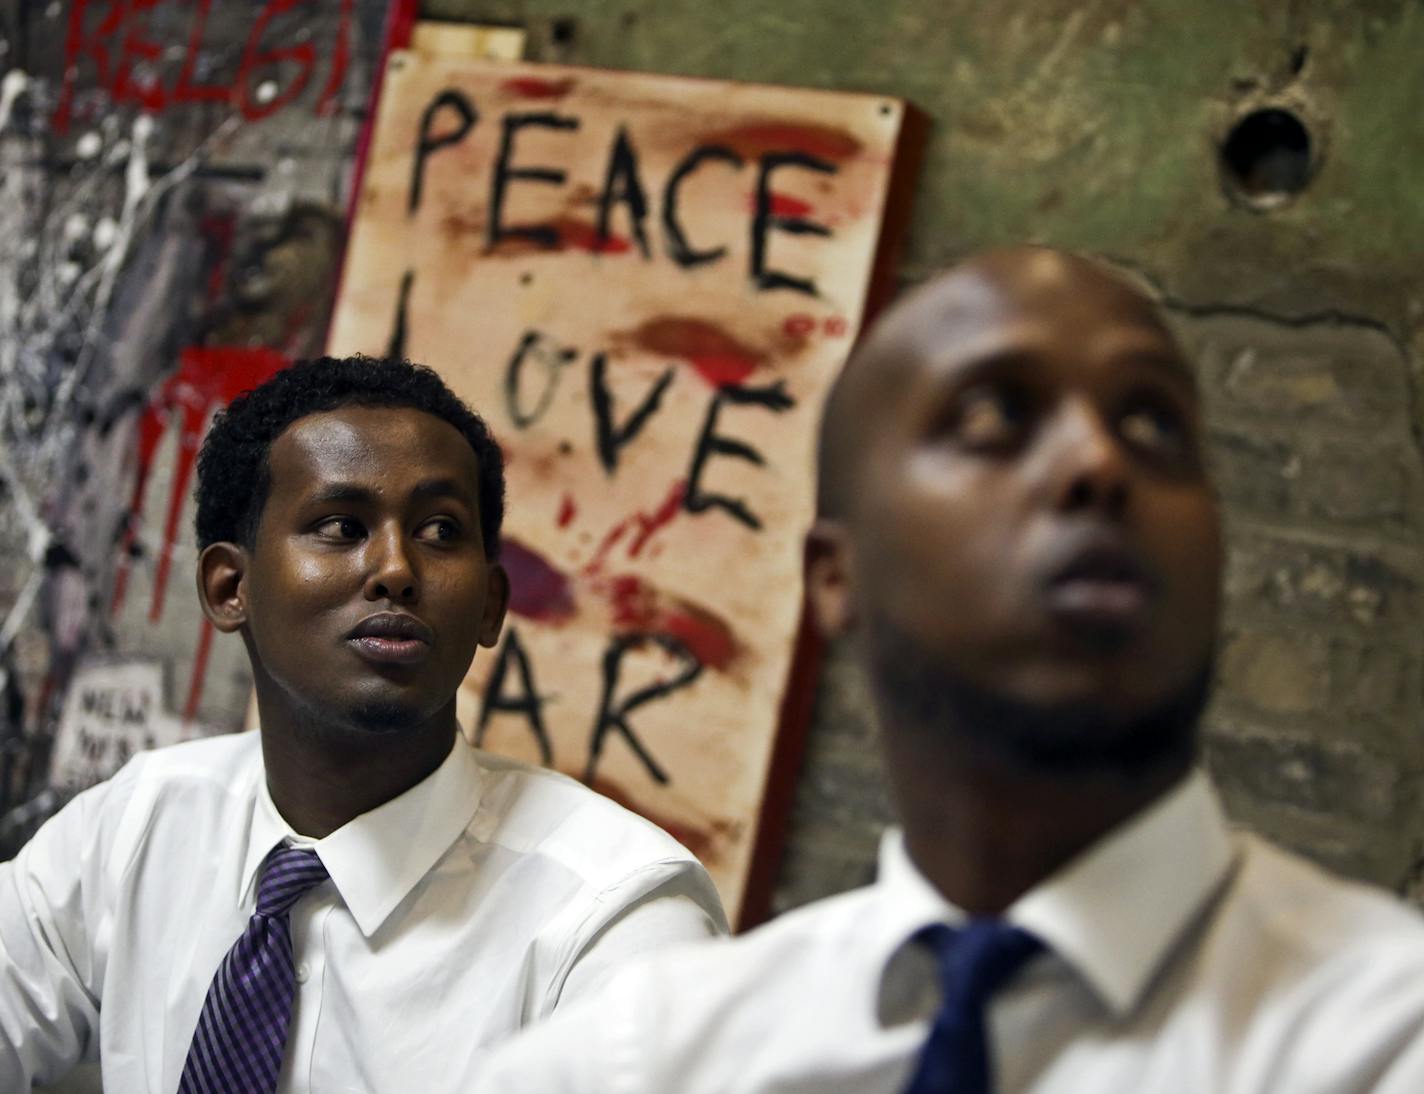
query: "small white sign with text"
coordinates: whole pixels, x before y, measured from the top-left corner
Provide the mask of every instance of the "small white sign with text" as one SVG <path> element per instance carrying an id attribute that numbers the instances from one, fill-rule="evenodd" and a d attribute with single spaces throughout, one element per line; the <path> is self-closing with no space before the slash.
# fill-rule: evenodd
<path id="1" fill-rule="evenodd" d="M 153 661 L 102 661 L 81 666 L 71 684 L 55 740 L 50 782 L 58 790 L 79 790 L 110 777 L 137 752 L 179 741 L 183 736 L 182 721 L 164 709 L 163 665 Z"/>

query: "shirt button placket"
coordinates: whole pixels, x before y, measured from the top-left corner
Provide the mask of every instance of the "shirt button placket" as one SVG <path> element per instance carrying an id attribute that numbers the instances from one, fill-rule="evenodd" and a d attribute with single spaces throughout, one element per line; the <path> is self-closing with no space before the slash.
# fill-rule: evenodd
<path id="1" fill-rule="evenodd" d="M 332 895 L 322 892 L 313 898 L 314 907 L 305 908 L 300 905 L 293 911 L 306 913 L 299 928 L 294 929 L 294 940 L 297 959 L 294 971 L 298 998 L 287 1048 L 293 1094 L 305 1094 L 312 1089 L 315 1041 L 320 1021 L 327 921 L 334 907 Z"/>

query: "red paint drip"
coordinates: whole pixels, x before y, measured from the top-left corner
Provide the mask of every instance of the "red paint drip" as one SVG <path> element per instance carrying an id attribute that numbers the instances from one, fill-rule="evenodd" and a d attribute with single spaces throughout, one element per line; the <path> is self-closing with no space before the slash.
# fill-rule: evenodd
<path id="1" fill-rule="evenodd" d="M 587 575 L 599 573 L 608 554 L 623 538 L 630 528 L 638 528 L 627 550 L 630 557 L 639 556 L 651 538 L 660 530 L 668 525 L 680 513 L 686 494 L 687 484 L 684 479 L 673 483 L 668 494 L 652 513 L 635 512 L 613 526 L 606 535 L 583 572 Z"/>
<path id="2" fill-rule="evenodd" d="M 205 618 L 201 621 L 199 637 L 190 679 L 190 684 L 182 715 L 184 721 L 191 722 L 195 719 L 203 692 L 207 668 L 215 629 L 210 621 Z"/>
<path id="3" fill-rule="evenodd" d="M 350 59 L 350 41 L 352 36 L 353 0 L 342 0 L 336 41 L 333 51 L 329 76 L 316 107 L 317 116 L 326 117 L 336 112 L 338 94 L 344 83 Z"/>
<path id="4" fill-rule="evenodd" d="M 216 304 L 222 297 L 225 286 L 226 265 L 232 251 L 236 230 L 236 217 L 230 213 L 207 213 L 200 218 L 199 232 L 212 248 L 214 258 L 206 286 L 207 298 L 210 304 Z"/>
<path id="5" fill-rule="evenodd" d="M 730 130 L 698 137 L 698 144 L 728 146 L 747 159 L 755 159 L 768 152 L 798 151 L 832 162 L 849 160 L 858 154 L 863 147 L 860 140 L 844 129 L 809 124 L 801 125 L 783 122 L 764 122 L 741 126 Z"/>
<path id="6" fill-rule="evenodd" d="M 577 505 L 571 494 L 565 492 L 562 498 L 559 511 L 556 519 L 559 529 L 567 528 L 577 515 Z"/>
<path id="7" fill-rule="evenodd" d="M 573 78 L 551 79 L 536 77 L 516 77 L 502 81 L 501 90 L 509 94 L 526 98 L 545 99 L 553 99 L 562 98 L 569 94 L 575 86 L 576 82 Z"/>
<path id="8" fill-rule="evenodd" d="M 648 320 L 631 333 L 634 344 L 648 353 L 685 359 L 706 383 L 714 387 L 722 387 L 741 383 L 764 361 L 765 355 L 751 348 L 721 328 L 704 320 L 689 317 L 665 316 Z"/>
<path id="9" fill-rule="evenodd" d="M 593 558 L 585 567 L 583 573 L 588 574 L 594 574 L 600 571 L 607 555 L 629 529 L 630 519 L 625 519 L 617 524 L 607 533 L 594 554 Z"/>
<path id="10" fill-rule="evenodd" d="M 572 590 L 568 577 L 541 554 L 517 539 L 504 538 L 500 559 L 510 578 L 511 586 L 510 611 L 525 618 L 546 623 L 560 623 L 571 617 L 576 611 Z"/>
<path id="11" fill-rule="evenodd" d="M 638 524 L 638 531 L 628 550 L 630 557 L 638 557 L 652 536 L 671 522 L 680 512 L 686 495 L 687 483 L 684 479 L 673 484 L 666 498 L 652 514 L 636 513 L 630 518 Z"/>
<path id="12" fill-rule="evenodd" d="M 277 351 L 264 348 L 217 347 L 189 347 L 182 352 L 179 370 L 165 382 L 148 406 L 139 424 L 136 480 L 130 506 L 130 520 L 116 574 L 112 612 L 120 610 L 125 594 L 130 556 L 154 455 L 168 427 L 170 414 L 180 419 L 179 447 L 166 514 L 162 548 L 157 561 L 149 619 L 156 623 L 162 614 L 178 526 L 204 430 L 213 413 L 228 404 L 233 398 L 265 381 L 286 365 L 288 360 Z"/>

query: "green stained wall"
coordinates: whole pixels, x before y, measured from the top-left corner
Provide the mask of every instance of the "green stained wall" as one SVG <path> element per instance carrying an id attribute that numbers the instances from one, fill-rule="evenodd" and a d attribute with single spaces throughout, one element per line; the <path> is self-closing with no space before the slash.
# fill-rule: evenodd
<path id="1" fill-rule="evenodd" d="M 1092 251 L 1138 273 L 1161 292 L 1200 361 L 1232 550 L 1218 695 L 1208 722 L 1208 760 L 1237 819 L 1340 869 L 1424 897 L 1424 371 L 1424 5 L 1406 0 L 1137 0 L 523 0 L 424 0 L 425 16 L 526 26 L 531 59 L 891 94 L 912 100 L 933 124 L 900 274 L 911 282 L 984 245 L 1030 240 Z M 876 770 L 868 698 L 846 650 L 834 650 L 824 677 L 778 895 L 781 908 L 865 879 L 887 808 Z M 1293 202 L 1261 212 L 1227 195 L 1218 148 L 1239 116 L 1263 105 L 1289 109 L 1309 127 L 1318 158 L 1312 182 Z"/>

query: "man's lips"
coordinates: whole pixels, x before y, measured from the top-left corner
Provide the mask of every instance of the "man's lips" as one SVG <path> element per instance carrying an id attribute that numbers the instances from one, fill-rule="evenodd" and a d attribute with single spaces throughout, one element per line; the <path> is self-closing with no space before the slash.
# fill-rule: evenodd
<path id="1" fill-rule="evenodd" d="M 1050 615 L 1071 627 L 1124 634 L 1138 630 L 1145 624 L 1161 584 L 1135 551 L 1116 535 L 1092 535 L 1060 553 L 1066 557 L 1050 567 L 1044 586 L 1044 596 Z"/>
<path id="2" fill-rule="evenodd" d="M 414 616 L 404 613 L 385 612 L 367 616 L 345 636 L 360 655 L 369 661 L 392 664 L 412 664 L 424 659 L 430 651 L 434 636 L 430 628 Z"/>

